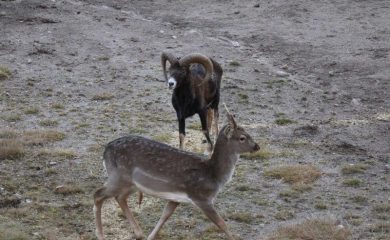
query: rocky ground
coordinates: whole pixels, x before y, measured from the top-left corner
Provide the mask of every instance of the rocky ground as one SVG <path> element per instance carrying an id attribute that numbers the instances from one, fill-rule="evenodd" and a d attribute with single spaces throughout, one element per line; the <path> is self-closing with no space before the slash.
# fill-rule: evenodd
<path id="1" fill-rule="evenodd" d="M 0 5 L 0 144 L 0 239 L 94 239 L 93 205 L 92 194 L 105 180 L 101 160 L 104 144 L 118 137 L 132 132 L 178 146 L 177 122 L 170 101 L 171 92 L 164 83 L 160 61 L 161 52 L 167 50 L 179 56 L 194 52 L 206 53 L 222 64 L 224 72 L 220 99 L 236 114 L 238 122 L 246 128 L 263 147 L 258 155 L 244 157 L 238 164 L 234 178 L 217 199 L 217 207 L 238 239 L 266 239 L 280 227 L 315 218 L 327 218 L 336 221 L 351 233 L 350 239 L 390 239 L 390 206 L 389 179 L 390 165 L 390 6 L 386 0 L 307 1 L 246 1 L 188 1 L 156 0 L 152 1 L 66 0 L 39 1 L 1 0 Z M 159 235 L 161 239 L 220 239 L 224 236 L 196 208 L 181 205 Z M 133 234 L 114 201 L 109 201 L 104 207 L 104 225 L 108 239 L 123 239 Z M 150 232 L 160 215 L 164 202 L 147 196 L 139 208 L 134 195 L 129 201 L 146 233 Z M 296 167 L 306 173 L 308 165 L 321 173 L 309 182 L 289 181 L 286 175 L 277 176 L 273 173 L 282 167 Z M 198 117 L 188 120 L 188 150 L 202 152 L 206 146 L 202 142 Z M 4 153 L 9 141 L 17 152 L 11 156 Z M 221 116 L 220 125 L 226 120 Z"/>

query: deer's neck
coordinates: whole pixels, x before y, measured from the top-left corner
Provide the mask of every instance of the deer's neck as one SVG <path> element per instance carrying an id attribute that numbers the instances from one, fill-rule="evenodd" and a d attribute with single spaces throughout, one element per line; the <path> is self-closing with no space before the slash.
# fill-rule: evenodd
<path id="1" fill-rule="evenodd" d="M 222 141 L 217 141 L 212 155 L 210 161 L 210 162 L 213 167 L 214 176 L 220 186 L 221 187 L 231 180 L 231 179 L 233 175 L 236 163 L 239 157 L 239 154 L 233 149 L 228 148 L 225 141 L 221 142 Z"/>

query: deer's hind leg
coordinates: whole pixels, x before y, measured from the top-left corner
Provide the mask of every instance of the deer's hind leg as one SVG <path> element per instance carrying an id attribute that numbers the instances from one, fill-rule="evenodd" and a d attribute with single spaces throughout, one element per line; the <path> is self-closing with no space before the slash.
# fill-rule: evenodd
<path id="1" fill-rule="evenodd" d="M 104 240 L 104 237 L 102 225 L 101 211 L 104 201 L 110 198 L 115 196 L 115 193 L 111 191 L 105 186 L 103 186 L 94 193 L 94 210 L 96 229 L 96 235 L 99 240 Z"/>

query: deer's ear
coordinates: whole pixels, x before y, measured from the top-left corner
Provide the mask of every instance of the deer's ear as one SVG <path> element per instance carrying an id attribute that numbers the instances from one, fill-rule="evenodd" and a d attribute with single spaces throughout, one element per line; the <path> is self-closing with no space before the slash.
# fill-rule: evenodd
<path id="1" fill-rule="evenodd" d="M 228 113 L 227 115 L 228 121 L 229 126 L 230 126 L 234 129 L 238 128 L 237 127 L 236 121 L 235 120 L 233 114 Z"/>
<path id="2" fill-rule="evenodd" d="M 234 128 L 231 128 L 233 127 L 229 124 L 225 127 L 224 132 L 225 136 L 229 139 L 233 136 Z"/>
<path id="3" fill-rule="evenodd" d="M 227 114 L 228 122 L 228 123 L 224 131 L 224 132 L 228 139 L 230 139 L 233 135 L 234 130 L 238 129 L 237 128 L 237 125 L 233 115 L 229 113 Z"/>

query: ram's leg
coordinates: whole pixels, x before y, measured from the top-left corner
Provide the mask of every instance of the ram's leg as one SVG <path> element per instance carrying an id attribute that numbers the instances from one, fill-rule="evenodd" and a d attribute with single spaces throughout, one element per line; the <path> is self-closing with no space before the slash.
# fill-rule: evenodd
<path id="1" fill-rule="evenodd" d="M 211 132 L 212 123 L 213 123 L 214 110 L 210 108 L 207 111 L 207 123 L 208 131 Z"/>
<path id="2" fill-rule="evenodd" d="M 200 112 L 199 115 L 202 127 L 202 131 L 205 136 L 207 141 L 209 144 L 209 152 L 211 152 L 213 148 L 213 144 L 210 138 L 210 137 L 207 124 L 207 110 Z"/>
<path id="3" fill-rule="evenodd" d="M 179 139 L 180 149 L 184 150 L 185 140 L 185 119 L 183 118 L 179 119 L 178 118 L 179 124 Z"/>
<path id="4" fill-rule="evenodd" d="M 218 122 L 219 120 L 219 113 L 218 108 L 215 108 L 213 114 L 214 112 L 214 128 L 215 140 L 217 139 L 219 132 Z"/>

